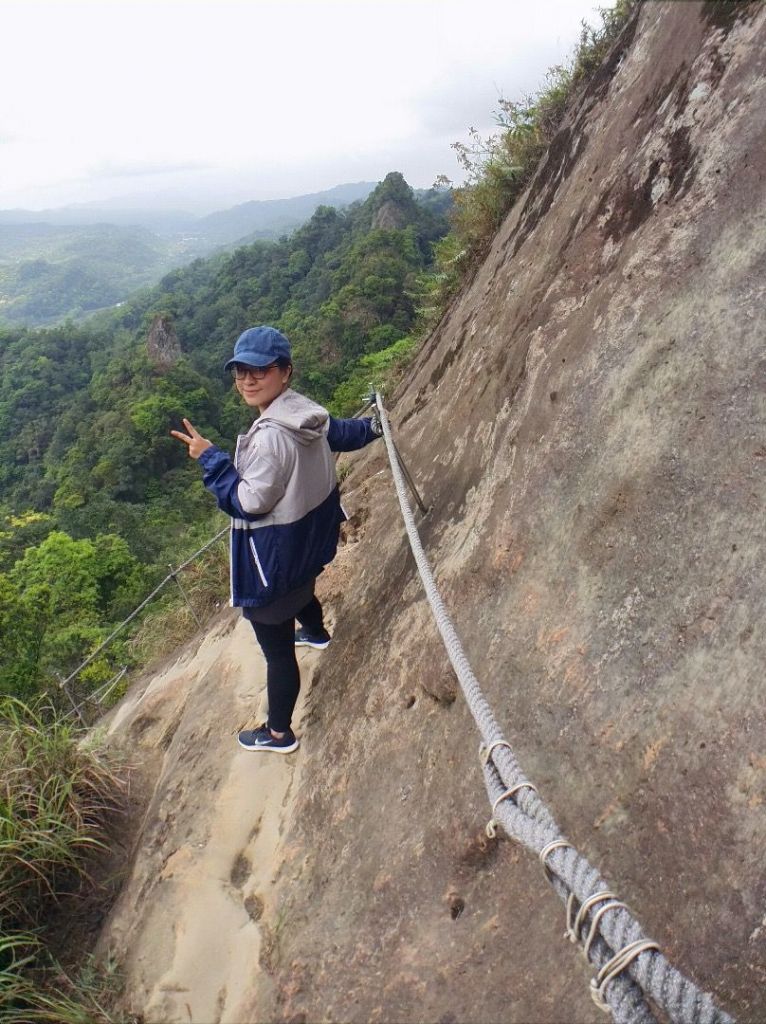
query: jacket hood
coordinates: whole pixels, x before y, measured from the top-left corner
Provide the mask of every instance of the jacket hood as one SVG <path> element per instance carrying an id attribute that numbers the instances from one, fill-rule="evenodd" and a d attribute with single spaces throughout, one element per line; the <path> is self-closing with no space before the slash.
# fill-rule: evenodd
<path id="1" fill-rule="evenodd" d="M 324 434 L 330 416 L 325 408 L 291 389 L 288 389 L 270 403 L 267 409 L 256 421 L 252 428 L 254 432 L 272 426 L 289 431 L 300 443 L 309 444 Z"/>

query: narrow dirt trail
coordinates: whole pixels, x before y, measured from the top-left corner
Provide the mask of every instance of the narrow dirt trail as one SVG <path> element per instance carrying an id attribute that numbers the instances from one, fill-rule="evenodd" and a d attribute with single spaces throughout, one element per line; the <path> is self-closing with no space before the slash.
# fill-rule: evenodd
<path id="1" fill-rule="evenodd" d="M 108 726 L 109 739 L 129 751 L 149 799 L 123 888 L 99 941 L 100 949 L 114 952 L 126 979 L 126 1004 L 147 1020 L 176 1024 L 233 1024 L 245 1019 L 277 937 L 279 921 L 273 921 L 269 893 L 282 861 L 281 838 L 297 785 L 303 753 L 280 756 L 243 751 L 236 743 L 236 732 L 261 720 L 265 707 L 265 665 L 248 623 L 231 613 L 218 622 L 202 641 L 191 642 L 175 662 L 123 701 Z M 297 731 L 319 653 L 305 650 L 299 654 L 304 685 L 297 711 Z"/>

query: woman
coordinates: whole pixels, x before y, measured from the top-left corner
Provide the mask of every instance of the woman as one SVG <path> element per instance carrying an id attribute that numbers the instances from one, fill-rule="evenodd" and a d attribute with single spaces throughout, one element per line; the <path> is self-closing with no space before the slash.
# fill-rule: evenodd
<path id="1" fill-rule="evenodd" d="M 336 554 L 340 523 L 344 521 L 332 452 L 360 449 L 381 434 L 374 419 L 336 420 L 322 407 L 291 389 L 292 363 L 288 339 L 270 325 L 247 329 L 236 341 L 233 357 L 223 367 L 232 371 L 236 388 L 246 403 L 261 413 L 247 433 L 238 437 L 234 459 L 200 435 L 188 420 L 182 420 L 188 432 L 171 431 L 172 435 L 187 444 L 190 457 L 200 460 L 204 470 L 203 483 L 215 496 L 219 507 L 231 516 L 231 601 L 250 620 L 267 662 L 268 721 L 257 729 L 241 732 L 237 740 L 246 749 L 290 753 L 300 745 L 290 725 L 301 682 L 294 646 L 306 645 L 322 649 L 330 643 L 321 606 L 314 594 L 315 578 Z M 303 627 L 295 633 L 295 618 Z"/>

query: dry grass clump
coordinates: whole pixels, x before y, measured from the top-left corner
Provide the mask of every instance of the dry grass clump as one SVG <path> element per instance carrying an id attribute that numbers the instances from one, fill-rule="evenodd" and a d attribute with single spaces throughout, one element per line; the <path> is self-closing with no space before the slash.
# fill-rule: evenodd
<path id="1" fill-rule="evenodd" d="M 11 696 L 0 699 L 0 1021 L 9 1022 L 48 1021 L 64 1024 L 110 1022 L 114 1020 L 100 1004 L 108 985 L 91 964 L 80 979 L 70 979 L 52 959 L 46 946 L 46 918 L 63 899 L 87 890 L 94 885 L 89 870 L 94 853 L 107 847 L 107 828 L 124 806 L 126 775 L 105 753 L 80 742 L 73 726 L 42 703 L 29 707 Z"/>

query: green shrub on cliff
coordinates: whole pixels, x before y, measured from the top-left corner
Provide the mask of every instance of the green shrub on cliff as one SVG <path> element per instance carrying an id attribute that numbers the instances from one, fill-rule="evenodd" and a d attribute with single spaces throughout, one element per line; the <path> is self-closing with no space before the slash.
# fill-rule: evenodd
<path id="1" fill-rule="evenodd" d="M 114 535 L 100 535 L 93 541 L 86 539 L 76 540 L 64 532 L 54 530 L 39 544 L 28 547 L 7 573 L 0 573 L 0 626 L 4 640 L 0 656 L 0 694 L 29 698 L 54 682 L 58 674 L 67 675 L 106 638 L 111 627 L 136 607 L 149 589 L 149 577 L 146 570 L 130 552 L 124 539 Z M 109 679 L 115 669 L 115 658 L 125 657 L 119 646 L 110 649 L 109 655 L 91 663 L 82 682 L 92 689 Z"/>
<path id="2" fill-rule="evenodd" d="M 334 392 L 328 406 L 333 414 L 339 416 L 349 416 L 359 410 L 372 384 L 376 390 L 384 392 L 391 389 L 398 380 L 417 347 L 416 338 L 407 335 L 385 349 L 362 357 L 347 379 Z"/>

